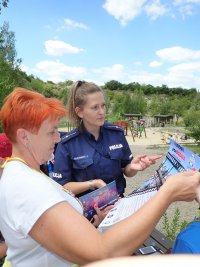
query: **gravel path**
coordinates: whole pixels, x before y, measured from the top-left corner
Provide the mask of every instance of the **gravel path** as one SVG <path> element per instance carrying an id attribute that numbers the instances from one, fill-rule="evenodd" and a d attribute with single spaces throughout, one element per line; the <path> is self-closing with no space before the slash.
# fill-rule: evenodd
<path id="1" fill-rule="evenodd" d="M 157 163 L 151 166 L 144 171 L 142 172 L 137 173 L 137 175 L 132 178 L 127 178 L 127 187 L 125 193 L 128 194 L 132 192 L 135 187 L 136 187 L 149 178 L 159 166 L 164 159 L 165 156 L 168 150 L 168 147 L 159 147 L 161 148 L 154 146 L 153 148 L 150 146 L 138 146 L 130 145 L 133 155 L 144 154 L 151 155 L 162 154 L 163 156 Z M 185 221 L 190 222 L 194 217 L 197 213 L 198 207 L 198 205 L 196 201 L 192 201 L 194 202 L 178 202 L 174 203 L 168 208 L 167 213 L 169 220 L 173 218 L 176 208 L 178 208 L 180 212 L 181 216 L 180 217 L 180 222 Z M 162 225 L 163 227 L 163 218 L 161 218 L 161 219 L 156 227 L 159 231 L 163 232 Z"/>

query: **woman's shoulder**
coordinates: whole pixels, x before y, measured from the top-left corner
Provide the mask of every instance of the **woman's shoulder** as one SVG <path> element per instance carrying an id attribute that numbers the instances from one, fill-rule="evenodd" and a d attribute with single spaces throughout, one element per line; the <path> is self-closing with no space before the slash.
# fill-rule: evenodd
<path id="1" fill-rule="evenodd" d="M 119 126 L 109 122 L 105 122 L 103 126 L 103 129 L 110 131 L 123 132 L 124 132 L 123 128 Z"/>
<path id="2" fill-rule="evenodd" d="M 69 141 L 74 139 L 80 135 L 80 131 L 76 128 L 75 129 L 71 130 L 73 131 L 67 132 L 66 133 L 62 135 L 61 139 L 61 143 L 64 144 L 67 142 L 69 142 Z"/>

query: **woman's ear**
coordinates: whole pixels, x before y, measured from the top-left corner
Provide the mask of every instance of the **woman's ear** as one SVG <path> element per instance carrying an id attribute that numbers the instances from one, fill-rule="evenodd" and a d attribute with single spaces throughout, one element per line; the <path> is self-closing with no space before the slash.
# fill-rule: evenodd
<path id="1" fill-rule="evenodd" d="M 18 129 L 17 130 L 16 136 L 18 140 L 18 141 L 24 145 L 24 146 L 28 146 L 27 145 L 29 142 L 28 133 L 25 129 L 21 128 L 20 128 Z"/>
<path id="2" fill-rule="evenodd" d="M 76 113 L 78 117 L 82 119 L 83 117 L 82 109 L 80 107 L 76 107 L 75 110 Z"/>

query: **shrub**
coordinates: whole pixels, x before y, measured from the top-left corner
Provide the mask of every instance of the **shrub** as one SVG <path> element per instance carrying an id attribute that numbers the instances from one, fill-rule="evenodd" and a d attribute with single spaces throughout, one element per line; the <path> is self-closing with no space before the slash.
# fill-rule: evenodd
<path id="1" fill-rule="evenodd" d="M 179 232 L 183 230 L 188 224 L 188 222 L 184 220 L 182 221 L 180 221 L 180 212 L 178 208 L 177 208 L 174 213 L 174 217 L 173 215 L 172 220 L 169 220 L 169 219 L 166 212 L 163 217 L 163 227 L 164 235 L 169 239 L 173 241 L 174 241 Z"/>

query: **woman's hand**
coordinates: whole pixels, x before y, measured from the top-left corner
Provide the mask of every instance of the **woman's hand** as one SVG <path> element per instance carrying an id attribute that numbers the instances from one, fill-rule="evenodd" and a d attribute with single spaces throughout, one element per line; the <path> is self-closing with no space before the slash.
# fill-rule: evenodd
<path id="1" fill-rule="evenodd" d="M 93 220 L 92 224 L 96 227 L 99 226 L 99 225 L 103 220 L 107 214 L 114 206 L 114 205 L 107 206 L 107 207 L 102 210 L 99 209 L 97 205 L 95 205 L 94 208 L 96 212 L 96 213 L 93 217 L 91 221 Z"/>
<path id="2" fill-rule="evenodd" d="M 161 155 L 148 156 L 146 155 L 138 155 L 134 157 L 130 164 L 130 166 L 131 170 L 136 171 L 142 171 L 146 169 L 148 167 L 153 164 L 155 164 L 156 160 L 160 159 L 163 156 Z"/>
<path id="3" fill-rule="evenodd" d="M 196 171 L 185 171 L 187 172 L 182 172 L 168 177 L 166 181 L 162 187 L 161 186 L 160 190 L 168 190 L 166 191 L 170 194 L 169 198 L 170 197 L 172 201 L 191 201 L 197 198 L 198 196 L 198 190 L 200 183 L 200 172 Z"/>

